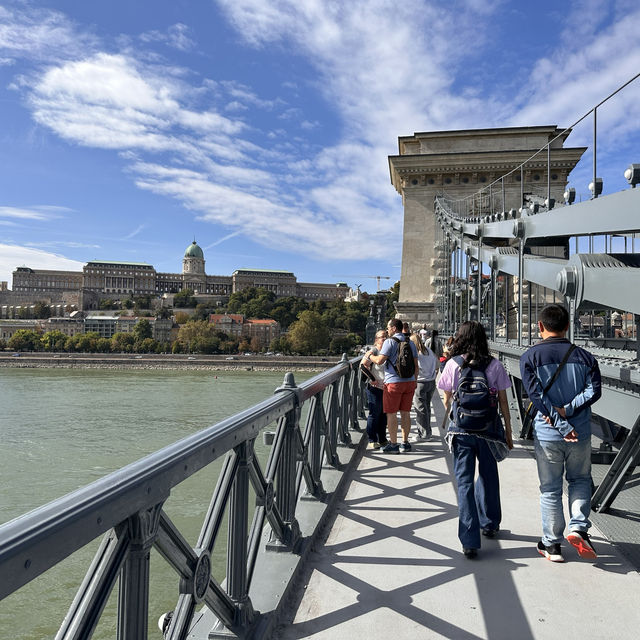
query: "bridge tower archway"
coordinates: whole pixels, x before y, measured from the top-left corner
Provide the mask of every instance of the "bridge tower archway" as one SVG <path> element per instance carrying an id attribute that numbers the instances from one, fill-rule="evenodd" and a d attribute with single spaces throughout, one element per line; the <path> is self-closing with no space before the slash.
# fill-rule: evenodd
<path id="1" fill-rule="evenodd" d="M 495 211 L 522 207 L 522 193 L 546 197 L 548 180 L 552 198 L 559 202 L 567 184 L 569 175 L 585 151 L 586 147 L 563 147 L 570 132 L 549 124 L 545 126 L 476 129 L 416 133 L 398 138 L 399 153 L 388 158 L 392 183 L 402 198 L 404 214 L 402 260 L 399 299 L 396 305 L 398 318 L 409 323 L 440 327 L 443 319 L 438 316 L 437 298 L 450 275 L 447 269 L 450 253 L 440 240 L 436 231 L 434 201 L 435 195 L 445 195 L 453 199 L 463 199 L 490 185 L 516 168 L 552 141 L 550 153 L 550 171 L 547 167 L 547 154 L 543 152 L 528 162 L 521 175 L 520 169 L 492 186 L 490 199 Z M 471 216 L 482 214 L 482 208 L 489 205 L 488 195 L 484 201 L 468 202 L 458 214 Z"/>

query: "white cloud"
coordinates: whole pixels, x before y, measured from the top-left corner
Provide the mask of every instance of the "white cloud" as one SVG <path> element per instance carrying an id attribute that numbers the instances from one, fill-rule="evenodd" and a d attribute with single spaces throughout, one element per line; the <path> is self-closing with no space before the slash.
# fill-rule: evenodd
<path id="1" fill-rule="evenodd" d="M 49 68 L 32 86 L 29 99 L 35 119 L 61 136 L 87 146 L 115 149 L 140 150 L 157 153 L 167 151 L 193 156 L 200 155 L 198 137 L 204 134 L 227 140 L 229 135 L 235 134 L 246 127 L 241 121 L 229 119 L 210 110 L 198 112 L 185 107 L 180 100 L 185 97 L 183 85 L 167 76 L 160 76 L 145 68 L 139 68 L 135 61 L 123 55 L 99 53 L 90 58 Z"/>
<path id="2" fill-rule="evenodd" d="M 58 216 L 45 212 L 39 208 L 32 208 L 28 209 L 15 207 L 0 206 L 0 218 L 11 218 L 23 220 L 28 220 L 45 221 Z"/>
<path id="3" fill-rule="evenodd" d="M 635 7 L 607 26 L 597 30 L 594 21 L 577 21 L 578 15 L 570 16 L 569 23 L 578 29 L 581 37 L 576 37 L 576 31 L 567 29 L 559 46 L 537 62 L 531 72 L 526 92 L 521 97 L 518 111 L 511 117 L 509 124 L 520 125 L 535 123 L 557 122 L 567 127 L 640 71 L 640 41 L 637 35 L 640 29 L 640 8 Z M 636 129 L 640 111 L 640 79 L 598 110 L 598 118 L 603 140 L 614 132 L 620 136 L 632 129 Z M 579 16 L 598 16 L 598 23 L 603 17 L 602 7 L 595 7 L 591 1 L 580 4 Z M 590 144 L 591 122 L 588 121 L 570 140 L 575 144 Z"/>
<path id="4" fill-rule="evenodd" d="M 240 231 L 236 231 L 228 234 L 214 242 L 203 248 L 207 250 L 219 245 L 232 238 L 240 235 L 243 233 Z"/>
<path id="5" fill-rule="evenodd" d="M 21 8 L 12 9 L 7 7 L 0 7 L 0 50 L 14 57 L 24 57 L 38 61 L 50 62 L 55 59 L 68 59 L 77 55 L 84 54 L 98 43 L 94 35 L 86 31 L 78 31 L 74 26 L 62 13 L 42 8 L 31 7 L 25 3 Z"/>
<path id="6" fill-rule="evenodd" d="M 626 11 L 597 18 L 588 1 L 576 5 L 576 18 L 584 11 L 589 19 L 580 22 L 580 39 L 567 30 L 556 47 L 517 80 L 523 92 L 510 102 L 486 93 L 479 77 L 477 86 L 453 87 L 457 71 L 473 55 L 478 57 L 491 46 L 492 20 L 505 1 L 461 0 L 446 6 L 438 2 L 391 3 L 387 0 L 352 0 L 340 3 L 315 0 L 217 0 L 220 7 L 249 47 L 279 47 L 302 60 L 315 72 L 281 84 L 287 96 L 314 89 L 339 122 L 338 139 L 322 149 L 312 136 L 321 124 L 297 102 L 286 103 L 282 98 L 266 99 L 246 84 L 217 78 L 195 82 L 191 71 L 164 64 L 152 51 L 107 53 L 90 34 L 80 38 L 72 25 L 55 12 L 10 14 L 13 25 L 0 31 L 0 45 L 8 54 L 45 58 L 43 25 L 59 53 L 71 36 L 84 45 L 84 55 L 72 46 L 65 61 L 56 55 L 46 70 L 21 80 L 35 120 L 64 139 L 87 146 L 118 151 L 138 187 L 177 200 L 203 220 L 225 225 L 232 235 L 245 232 L 259 243 L 328 260 L 365 257 L 353 239 L 372 229 L 384 240 L 376 254 L 381 258 L 398 260 L 401 236 L 401 201 L 389 183 L 387 156 L 396 153 L 398 136 L 418 131 L 519 124 L 570 123 L 576 104 L 593 104 L 640 67 L 639 10 L 630 4 Z M 603 124 L 618 136 L 637 121 L 637 92 L 631 92 L 603 117 Z M 166 32 L 148 32 L 139 39 L 145 43 L 164 42 L 187 51 L 193 44 L 186 25 L 176 24 Z M 263 137 L 275 141 L 268 149 L 259 145 Z M 268 130 L 279 117 L 282 128 Z M 272 118 L 263 126 L 264 115 Z"/>
<path id="7" fill-rule="evenodd" d="M 167 32 L 161 32 L 156 30 L 144 33 L 140 35 L 140 40 L 145 43 L 154 42 L 161 42 L 182 51 L 190 51 L 194 49 L 196 45 L 195 41 L 190 36 L 190 30 L 188 26 L 181 23 L 176 23 L 168 28 Z"/>
<path id="8" fill-rule="evenodd" d="M 56 254 L 28 247 L 0 243 L 0 281 L 7 281 L 11 287 L 12 278 L 11 274 L 18 266 L 27 266 L 36 269 L 81 271 L 84 265 L 84 263 L 69 259 Z"/>
<path id="9" fill-rule="evenodd" d="M 143 231 L 146 226 L 147 225 L 141 224 L 135 229 L 125 236 L 124 236 L 123 240 L 127 240 L 131 239 L 136 236 L 142 231 Z"/>

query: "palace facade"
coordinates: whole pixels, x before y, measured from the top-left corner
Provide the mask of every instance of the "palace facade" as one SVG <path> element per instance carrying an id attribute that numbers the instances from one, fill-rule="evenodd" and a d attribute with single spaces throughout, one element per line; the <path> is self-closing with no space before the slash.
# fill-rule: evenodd
<path id="1" fill-rule="evenodd" d="M 183 257 L 181 273 L 158 273 L 151 264 L 140 262 L 106 261 L 96 260 L 87 262 L 81 272 L 71 271 L 40 270 L 25 266 L 17 267 L 13 273 L 13 290 L 0 291 L 0 317 L 8 317 L 8 306 L 33 304 L 36 300 L 83 310 L 97 309 L 102 299 L 120 300 L 136 296 L 150 296 L 163 299 L 170 307 L 173 294 L 188 289 L 193 291 L 199 302 L 211 302 L 223 304 L 231 294 L 250 287 L 263 288 L 273 292 L 278 297 L 294 296 L 309 300 L 322 299 L 326 300 L 343 299 L 348 295 L 349 289 L 345 283 L 301 283 L 291 271 L 244 269 L 238 269 L 229 276 L 206 274 L 204 252 L 195 240 L 186 249 Z"/>

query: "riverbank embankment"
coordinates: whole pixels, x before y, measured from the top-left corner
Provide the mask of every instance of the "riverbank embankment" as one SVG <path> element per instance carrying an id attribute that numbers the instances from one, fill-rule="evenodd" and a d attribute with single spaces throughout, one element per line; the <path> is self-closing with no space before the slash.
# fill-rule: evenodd
<path id="1" fill-rule="evenodd" d="M 75 354 L 61 353 L 7 353 L 0 354 L 0 367 L 27 368 L 66 368 L 132 369 L 151 370 L 164 369 L 181 370 L 190 369 L 223 371 L 227 370 L 286 371 L 322 371 L 338 363 L 341 358 L 334 356 L 324 358 L 297 356 L 288 356 L 236 355 L 232 356 L 216 355 L 154 354 L 91 354 L 79 353 Z"/>

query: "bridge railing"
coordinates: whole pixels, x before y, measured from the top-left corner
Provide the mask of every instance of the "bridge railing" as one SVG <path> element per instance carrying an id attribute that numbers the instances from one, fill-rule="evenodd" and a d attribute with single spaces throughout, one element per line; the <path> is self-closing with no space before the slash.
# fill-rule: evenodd
<path id="1" fill-rule="evenodd" d="M 592 407 L 610 447 L 612 440 L 622 443 L 601 486 L 593 497 L 592 507 L 599 510 L 608 508 L 640 460 L 640 268 L 640 254 L 636 252 L 636 236 L 640 231 L 640 163 L 618 168 L 630 188 L 602 195 L 603 180 L 598 175 L 596 144 L 604 137 L 598 129 L 598 114 L 640 77 L 638 73 L 520 165 L 468 197 L 455 199 L 443 193 L 435 197 L 436 237 L 435 282 L 442 333 L 452 335 L 463 320 L 476 319 L 485 325 L 494 351 L 503 361 L 513 380 L 510 402 L 514 431 L 523 423 L 523 392 L 518 365 L 520 356 L 537 337 L 538 310 L 550 301 L 566 304 L 570 314 L 569 339 L 585 343 L 599 360 L 603 377 L 603 397 Z M 592 134 L 590 199 L 576 203 L 575 189 L 565 189 L 563 203 L 555 202 L 550 181 L 557 178 L 563 162 L 551 163 L 557 139 L 565 139 L 575 125 L 592 120 Z M 534 180 L 525 187 L 526 171 L 533 172 Z M 546 190 L 541 183 L 546 169 Z M 633 96 L 627 92 L 625 99 L 632 102 Z M 559 145 L 557 154 L 560 159 L 563 149 Z M 562 188 L 556 183 L 555 192 Z"/>
<path id="2" fill-rule="evenodd" d="M 245 638 L 258 620 L 248 595 L 266 523 L 270 529 L 268 550 L 295 552 L 302 535 L 295 514 L 301 493 L 318 500 L 323 498 L 323 468 L 338 465 L 337 446 L 351 444 L 349 429 L 358 429 L 357 417 L 362 411 L 362 383 L 358 374 L 358 358 L 348 362 L 346 357 L 336 366 L 297 386 L 290 372 L 273 397 L 125 467 L 0 527 L 0 601 L 25 585 L 91 541 L 105 535 L 56 637 L 61 640 L 88 638 L 94 633 L 109 597 L 119 580 L 117 626 L 118 640 L 141 640 L 147 637 L 150 577 L 150 551 L 153 546 L 176 572 L 180 596 L 164 634 L 173 640 L 187 638 L 196 606 L 204 603 L 216 617 L 219 632 Z M 190 545 L 162 507 L 174 487 L 223 456 L 223 466 L 195 547 Z M 211 575 L 211 560 L 226 512 L 228 519 L 228 539 L 226 545 L 226 578 L 224 586 Z M 263 470 L 253 449 L 254 441 L 267 426 L 276 424 L 272 449 Z M 255 494 L 255 505 L 250 505 L 250 486 Z"/>

